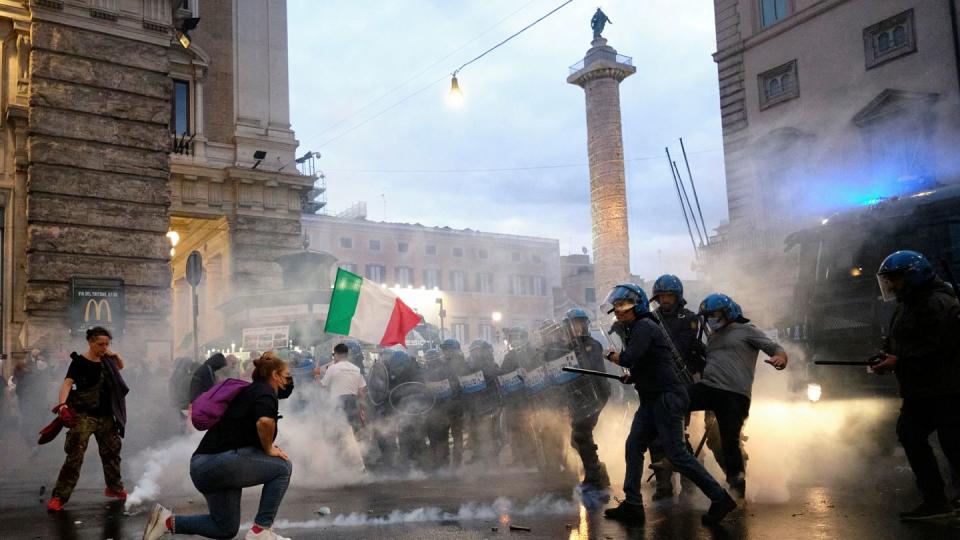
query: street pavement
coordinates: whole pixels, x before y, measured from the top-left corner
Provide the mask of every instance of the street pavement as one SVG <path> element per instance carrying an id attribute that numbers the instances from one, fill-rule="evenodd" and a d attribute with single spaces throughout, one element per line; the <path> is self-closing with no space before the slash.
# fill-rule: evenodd
<path id="1" fill-rule="evenodd" d="M 289 491 L 278 516 L 278 531 L 295 539 L 361 539 L 503 538 L 526 539 L 725 539 L 729 538 L 772 539 L 882 539 L 913 540 L 960 539 L 960 520 L 907 524 L 899 523 L 896 513 L 915 501 L 909 475 L 903 468 L 890 468 L 858 485 L 816 486 L 791 486 L 789 500 L 781 503 L 747 502 L 717 528 L 701 527 L 699 518 L 709 503 L 699 494 L 677 498 L 665 504 L 648 505 L 646 526 L 631 529 L 604 519 L 600 510 L 588 511 L 578 502 L 569 478 L 547 477 L 532 471 L 495 471 L 466 478 L 451 477 L 383 481 L 331 489 L 297 489 Z M 49 479 L 0 479 L 0 539 L 139 539 L 150 505 L 125 512 L 121 503 L 111 503 L 102 496 L 95 470 L 85 474 L 65 512 L 47 515 L 44 504 L 49 492 L 39 490 Z M 201 496 L 194 492 L 162 496 L 163 502 L 173 505 L 179 514 L 205 511 Z M 247 490 L 243 500 L 243 514 L 247 527 L 256 509 L 258 490 Z M 331 513 L 322 517 L 317 511 L 327 506 Z M 511 530 L 510 525 L 531 529 L 527 531 Z"/>

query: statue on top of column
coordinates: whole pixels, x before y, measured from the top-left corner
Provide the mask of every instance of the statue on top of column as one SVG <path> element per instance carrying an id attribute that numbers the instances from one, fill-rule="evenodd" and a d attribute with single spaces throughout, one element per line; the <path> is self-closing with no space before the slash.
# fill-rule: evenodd
<path id="1" fill-rule="evenodd" d="M 601 38 L 601 34 L 607 22 L 608 23 L 613 24 L 607 15 L 598 7 L 591 20 L 591 28 L 593 31 L 593 39 Z"/>

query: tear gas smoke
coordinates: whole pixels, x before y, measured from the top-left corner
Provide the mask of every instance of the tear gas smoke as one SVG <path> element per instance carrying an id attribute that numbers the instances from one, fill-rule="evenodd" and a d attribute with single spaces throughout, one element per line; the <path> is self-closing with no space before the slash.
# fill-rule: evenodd
<path id="1" fill-rule="evenodd" d="M 471 502 L 461 505 L 458 510 L 452 512 L 436 507 L 422 507 L 407 511 L 395 510 L 384 516 L 371 516 L 361 513 L 342 514 L 333 517 L 306 521 L 279 520 L 273 525 L 279 529 L 310 529 L 326 527 L 380 526 L 410 523 L 459 521 L 498 520 L 509 523 L 511 516 L 523 516 L 553 514 L 571 514 L 577 512 L 578 507 L 575 502 L 558 498 L 550 495 L 545 495 L 534 499 L 521 506 L 508 498 L 498 498 L 491 504 Z"/>

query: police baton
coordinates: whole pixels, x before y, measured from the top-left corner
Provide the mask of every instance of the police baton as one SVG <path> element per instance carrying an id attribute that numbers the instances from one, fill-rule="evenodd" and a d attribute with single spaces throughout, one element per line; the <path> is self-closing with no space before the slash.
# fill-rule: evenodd
<path id="1" fill-rule="evenodd" d="M 611 374 L 606 372 L 586 369 L 566 366 L 564 366 L 560 370 L 567 372 L 593 376 L 614 379 L 622 382 L 624 379 L 624 375 Z"/>

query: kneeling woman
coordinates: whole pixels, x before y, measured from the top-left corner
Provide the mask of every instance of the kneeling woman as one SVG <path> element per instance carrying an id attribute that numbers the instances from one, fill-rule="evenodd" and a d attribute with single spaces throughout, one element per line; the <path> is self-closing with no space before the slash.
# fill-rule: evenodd
<path id="1" fill-rule="evenodd" d="M 245 536 L 246 540 L 286 540 L 271 530 L 279 506 L 289 484 L 292 468 L 289 458 L 274 442 L 277 434 L 278 400 L 288 398 L 294 387 L 286 363 L 269 351 L 254 361 L 253 384 L 243 389 L 230 404 L 220 421 L 206 433 L 191 460 L 190 473 L 194 484 L 206 499 L 210 514 L 175 516 L 166 508 L 156 505 L 151 514 L 143 536 L 144 540 L 155 540 L 168 533 L 198 535 L 210 538 L 232 538 L 237 534 L 241 521 L 241 488 L 263 485 L 258 511 L 252 528 Z"/>

